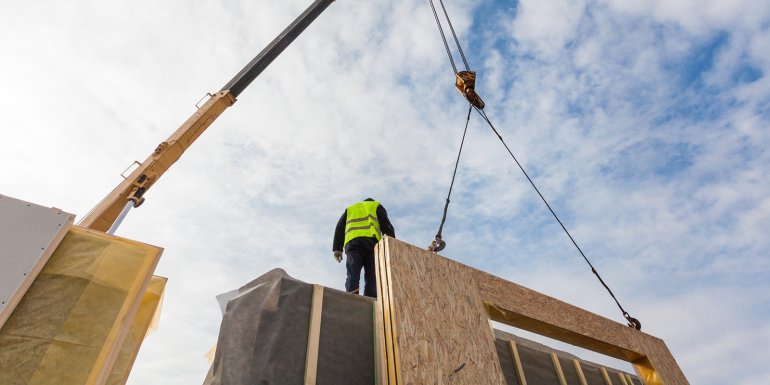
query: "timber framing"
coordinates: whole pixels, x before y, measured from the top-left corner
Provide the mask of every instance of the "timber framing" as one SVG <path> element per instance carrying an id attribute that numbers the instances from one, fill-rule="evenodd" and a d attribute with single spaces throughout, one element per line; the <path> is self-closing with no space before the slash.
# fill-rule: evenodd
<path id="1" fill-rule="evenodd" d="M 319 347 L 319 342 L 321 326 L 321 319 L 323 307 L 323 297 L 324 287 L 319 285 L 313 285 L 313 291 L 310 321 L 309 328 L 304 381 L 304 385 L 315 385 L 317 378 Z"/>
<path id="2" fill-rule="evenodd" d="M 389 237 L 384 237 L 375 250 L 378 282 L 378 321 L 383 326 L 379 339 L 384 340 L 384 362 L 381 367 L 387 367 L 387 383 L 391 385 L 415 383 L 446 383 L 451 379 L 454 384 L 505 384 L 494 344 L 495 338 L 489 326 L 489 319 L 509 325 L 632 363 L 641 380 L 648 385 L 688 385 L 688 382 L 663 340 L 508 281 Z M 460 372 L 452 372 L 462 364 L 467 364 Z"/>

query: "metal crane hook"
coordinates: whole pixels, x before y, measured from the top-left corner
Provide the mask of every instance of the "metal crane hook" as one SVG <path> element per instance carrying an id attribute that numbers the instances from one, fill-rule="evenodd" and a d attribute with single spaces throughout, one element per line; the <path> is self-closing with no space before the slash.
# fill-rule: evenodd
<path id="1" fill-rule="evenodd" d="M 641 330 L 641 323 L 637 319 L 632 317 L 626 312 L 622 313 L 629 323 L 628 322 L 628 326 L 636 329 L 637 330 Z"/>
<path id="2" fill-rule="evenodd" d="M 428 248 L 427 250 L 431 252 L 438 252 L 444 249 L 446 245 L 445 241 L 443 241 L 441 235 L 436 235 L 435 239 L 434 240 Z"/>

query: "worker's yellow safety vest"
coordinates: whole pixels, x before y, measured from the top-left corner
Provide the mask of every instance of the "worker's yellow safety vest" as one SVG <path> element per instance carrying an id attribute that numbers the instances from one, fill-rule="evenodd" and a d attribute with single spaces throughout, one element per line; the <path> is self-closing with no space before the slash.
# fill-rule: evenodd
<path id="1" fill-rule="evenodd" d="M 377 208 L 380 204 L 379 202 L 365 201 L 353 205 L 347 208 L 347 213 L 345 233 L 345 246 L 353 239 L 359 237 L 375 237 L 379 241 L 382 237 L 379 222 L 376 213 Z"/>

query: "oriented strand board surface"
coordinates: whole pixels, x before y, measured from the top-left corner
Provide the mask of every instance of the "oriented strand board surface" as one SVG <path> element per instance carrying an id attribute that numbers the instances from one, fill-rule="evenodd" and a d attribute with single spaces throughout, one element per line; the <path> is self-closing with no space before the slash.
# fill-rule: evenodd
<path id="1" fill-rule="evenodd" d="M 498 321 L 633 363 L 637 372 L 647 385 L 690 385 L 663 341 L 657 338 L 521 286 L 392 238 L 385 237 L 378 247 L 378 266 L 385 264 L 389 267 L 387 277 L 389 282 L 380 284 L 393 295 L 380 297 L 381 308 L 392 313 L 392 333 L 397 341 L 395 362 L 400 368 L 401 381 L 397 384 L 505 384 L 498 361 L 488 317 Z M 450 378 L 454 369 L 463 363 L 466 367 Z"/>
<path id="2" fill-rule="evenodd" d="M 504 312 L 508 319 L 495 319 L 520 328 L 633 363 L 641 378 L 649 377 L 647 381 L 649 385 L 660 383 L 668 385 L 689 384 L 687 380 L 663 341 L 655 337 L 574 306 L 484 272 L 474 269 L 476 279 L 482 298 Z M 649 370 L 654 367 L 655 375 L 645 375 L 645 370 Z"/>
<path id="3" fill-rule="evenodd" d="M 639 350 L 632 337 L 635 334 L 644 334 L 631 328 L 516 284 L 476 269 L 475 274 L 482 298 L 502 310 L 514 313 L 511 317 L 516 317 L 517 327 L 541 334 L 548 325 L 562 330 L 547 330 L 552 333 L 562 333 L 562 339 L 573 339 L 567 342 L 595 351 L 601 348 L 613 350 L 611 356 L 628 361 L 642 358 L 639 354 L 634 353 Z M 600 347 L 589 345 L 597 338 L 605 344 Z M 589 337 L 581 340 L 581 336 Z"/>
<path id="4" fill-rule="evenodd" d="M 398 313 L 394 324 L 398 341 L 403 384 L 484 384 L 505 385 L 505 380 L 497 358 L 493 336 L 473 274 L 473 269 L 405 243 L 387 237 L 387 248 L 390 258 L 393 300 Z M 464 363 L 464 368 L 454 373 Z"/>

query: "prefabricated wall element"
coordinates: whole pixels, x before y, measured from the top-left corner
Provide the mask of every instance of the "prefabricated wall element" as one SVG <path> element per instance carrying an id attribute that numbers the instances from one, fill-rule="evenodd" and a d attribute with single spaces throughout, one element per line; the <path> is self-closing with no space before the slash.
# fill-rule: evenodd
<path id="1" fill-rule="evenodd" d="M 418 383 L 487 384 L 504 385 L 506 381 L 496 351 L 495 338 L 488 321 L 493 320 L 632 363 L 640 379 L 647 385 L 689 385 L 687 380 L 663 340 L 492 275 L 389 237 L 384 237 L 376 249 L 379 304 L 378 314 L 381 318 L 389 385 L 402 385 Z"/>
<path id="2" fill-rule="evenodd" d="M 22 298 L 14 311 L 0 330 L 0 383 L 33 385 L 54 383 L 62 385 L 101 385 L 106 383 L 142 302 L 163 249 L 153 246 L 100 232 L 72 226 Z"/>
<path id="3" fill-rule="evenodd" d="M 225 309 L 217 343 L 213 363 L 203 385 L 246 385 L 250 384 L 303 385 L 343 385 L 374 384 L 377 377 L 375 366 L 375 336 L 374 299 L 303 282 L 291 277 L 281 269 L 274 269 L 237 290 L 235 295 L 218 296 L 218 300 L 225 301 Z"/>
<path id="4" fill-rule="evenodd" d="M 75 216 L 57 209 L 40 206 L 0 194 L 0 329 L 5 322 L 33 281 L 50 257 L 73 223 Z"/>
<path id="5" fill-rule="evenodd" d="M 496 339 L 495 343 L 499 360 L 508 385 L 546 384 L 561 385 L 637 385 L 641 383 L 637 376 L 616 369 L 604 367 L 598 364 L 583 360 L 569 353 L 505 332 L 495 329 L 494 334 Z M 589 374 L 589 382 L 583 372 L 583 367 Z M 611 379 L 608 384 L 607 378 Z"/>
<path id="6" fill-rule="evenodd" d="M 166 277 L 152 276 L 149 284 L 142 298 L 141 303 L 133 321 L 130 326 L 129 332 L 120 347 L 116 345 L 113 349 L 118 349 L 119 353 L 115 362 L 112 366 L 106 385 L 124 385 L 127 381 L 134 363 L 137 357 L 140 348 L 145 338 L 154 331 L 157 331 L 167 279 Z"/>

